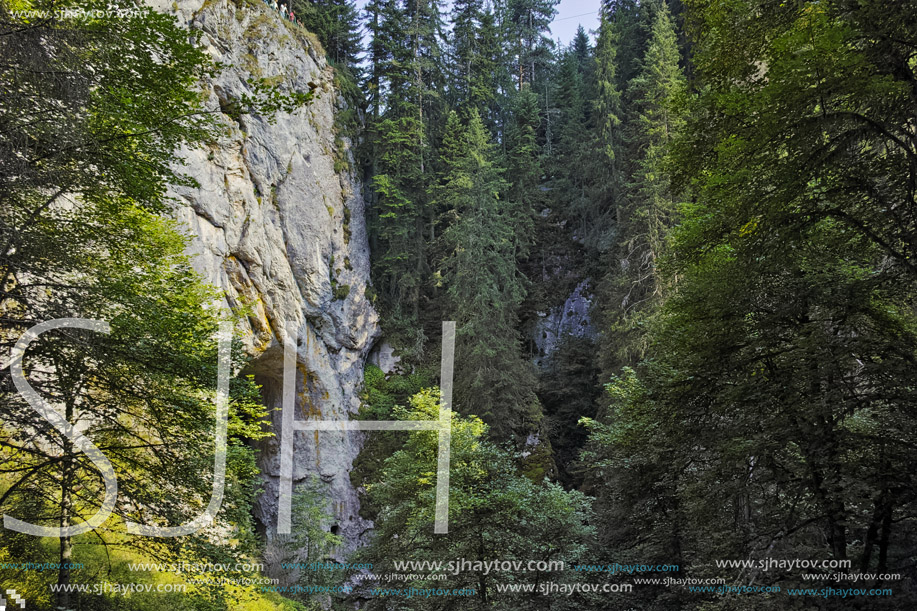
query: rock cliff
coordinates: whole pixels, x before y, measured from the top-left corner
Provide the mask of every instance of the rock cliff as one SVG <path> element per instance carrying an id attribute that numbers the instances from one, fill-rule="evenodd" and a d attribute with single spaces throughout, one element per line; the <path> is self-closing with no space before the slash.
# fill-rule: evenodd
<path id="1" fill-rule="evenodd" d="M 229 307 L 247 310 L 245 345 L 253 360 L 250 368 L 263 388 L 267 407 L 281 407 L 283 334 L 298 335 L 296 418 L 345 419 L 358 408 L 364 362 L 378 334 L 378 316 L 366 294 L 369 281 L 369 255 L 361 190 L 350 168 L 349 141 L 336 133 L 335 116 L 344 106 L 333 86 L 333 72 L 314 38 L 260 2 L 236 4 L 226 0 L 151 2 L 155 9 L 176 15 L 181 23 L 202 33 L 202 42 L 210 54 L 224 66 L 213 80 L 204 84 L 208 110 L 220 113 L 226 136 L 205 148 L 181 151 L 187 173 L 199 182 L 199 188 L 175 188 L 176 218 L 190 230 L 196 268 L 227 293 Z M 294 449 L 294 481 L 302 481 L 316 474 L 328 487 L 335 523 L 327 526 L 344 537 L 346 549 L 354 547 L 370 524 L 358 516 L 358 498 L 348 476 L 361 443 L 358 434 L 339 432 L 298 432 Z M 273 121 L 237 112 L 234 102 L 251 91 L 247 82 L 251 77 L 266 79 L 286 91 L 315 92 L 311 103 L 291 113 L 278 112 Z M 255 507 L 255 515 L 269 539 L 276 528 L 279 457 L 280 411 L 272 411 L 270 425 L 277 436 L 261 445 L 258 459 L 266 487 Z"/>
<path id="2" fill-rule="evenodd" d="M 539 312 L 539 318 L 534 329 L 533 339 L 537 351 L 534 363 L 541 368 L 547 364 L 557 348 L 560 341 L 565 337 L 582 337 L 594 339 L 598 336 L 591 319 L 593 297 L 590 292 L 590 283 L 588 279 L 580 282 L 567 298 L 562 306 L 556 307 L 547 312 Z"/>

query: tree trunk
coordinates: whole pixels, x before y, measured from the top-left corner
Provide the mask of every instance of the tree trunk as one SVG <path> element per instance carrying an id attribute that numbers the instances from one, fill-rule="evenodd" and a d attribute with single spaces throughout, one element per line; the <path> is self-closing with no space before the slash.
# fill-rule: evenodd
<path id="1" fill-rule="evenodd" d="M 882 572 L 887 570 L 888 549 L 891 531 L 892 521 L 892 503 L 890 497 L 887 503 L 886 501 L 883 511 L 881 537 L 879 545 L 879 554 L 877 571 Z"/>
<path id="2" fill-rule="evenodd" d="M 72 459 L 73 448 L 72 442 L 68 439 L 63 442 L 63 449 L 64 457 L 61 484 L 60 526 L 63 530 L 72 524 L 72 491 L 74 475 L 74 463 Z M 72 560 L 73 547 L 71 536 L 61 536 L 59 544 L 59 559 L 60 565 L 58 571 L 56 602 L 57 608 L 70 609 L 70 592 L 65 589 L 71 583 L 71 571 L 69 567 Z M 72 422 L 73 414 L 73 407 L 69 402 L 66 408 L 66 417 L 68 422 Z"/>

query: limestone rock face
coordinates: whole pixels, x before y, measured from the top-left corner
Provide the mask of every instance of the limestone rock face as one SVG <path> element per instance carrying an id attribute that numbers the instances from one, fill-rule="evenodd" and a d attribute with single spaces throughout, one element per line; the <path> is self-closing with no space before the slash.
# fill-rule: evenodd
<path id="1" fill-rule="evenodd" d="M 534 342 L 538 351 L 535 360 L 535 364 L 540 367 L 545 366 L 553 355 L 560 341 L 567 336 L 595 339 L 598 335 L 591 319 L 592 296 L 590 292 L 590 283 L 588 279 L 579 283 L 574 290 L 567 298 L 563 306 L 555 308 L 545 313 L 540 313 L 540 317 L 534 329 Z"/>
<path id="2" fill-rule="evenodd" d="M 186 165 L 182 170 L 200 183 L 198 188 L 177 187 L 172 194 L 180 201 L 173 214 L 191 233 L 195 267 L 213 284 L 225 290 L 229 307 L 248 310 L 244 344 L 253 358 L 251 370 L 262 385 L 268 408 L 281 407 L 284 335 L 297 336 L 296 419 L 346 419 L 358 409 L 364 362 L 379 334 L 378 316 L 366 294 L 369 278 L 369 254 L 361 190 L 350 168 L 349 141 L 336 135 L 334 115 L 344 107 L 333 86 L 333 73 L 312 37 L 260 2 L 239 7 L 227 0 L 151 1 L 155 9 L 176 15 L 182 24 L 202 32 L 202 42 L 213 58 L 225 66 L 212 81 L 204 84 L 208 110 L 220 114 L 226 135 L 206 148 L 180 151 Z M 327 525 L 345 538 L 344 549 L 352 549 L 371 524 L 358 517 L 359 501 L 348 476 L 362 441 L 358 433 L 332 432 L 297 432 L 294 447 L 294 480 L 300 482 L 317 475 L 327 486 L 336 523 Z M 233 103 L 252 91 L 247 82 L 251 77 L 268 79 L 285 91 L 315 92 L 311 103 L 291 113 L 277 112 L 273 123 L 262 117 L 240 114 Z M 281 413 L 273 410 L 268 424 L 277 436 L 262 443 L 258 459 L 265 485 L 254 512 L 269 539 L 276 528 Z"/>

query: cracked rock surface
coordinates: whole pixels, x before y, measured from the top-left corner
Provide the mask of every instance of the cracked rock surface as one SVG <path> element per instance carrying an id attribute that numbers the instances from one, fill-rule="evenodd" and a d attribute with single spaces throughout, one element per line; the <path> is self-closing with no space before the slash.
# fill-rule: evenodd
<path id="1" fill-rule="evenodd" d="M 180 201 L 173 214 L 191 233 L 195 267 L 213 284 L 226 291 L 228 307 L 249 309 L 243 331 L 246 349 L 253 358 L 250 369 L 262 386 L 268 408 L 281 407 L 284 335 L 297 336 L 296 419 L 346 419 L 358 409 L 364 362 L 379 334 L 378 315 L 365 295 L 369 280 L 369 252 L 360 186 L 351 170 L 349 142 L 335 135 L 335 115 L 342 107 L 333 85 L 333 73 L 310 36 L 261 3 L 241 8 L 226 0 L 153 1 L 149 3 L 158 10 L 176 15 L 182 25 L 202 32 L 202 45 L 224 68 L 213 80 L 204 84 L 208 110 L 219 114 L 226 134 L 205 148 L 179 151 L 186 164 L 183 171 L 197 180 L 198 188 L 176 187 L 171 194 Z M 297 431 L 294 446 L 294 482 L 303 482 L 317 475 L 327 488 L 335 523 L 326 525 L 344 538 L 343 550 L 353 549 L 372 524 L 359 517 L 359 501 L 348 476 L 362 440 L 359 433 Z M 310 103 L 290 113 L 278 112 L 273 123 L 264 118 L 233 112 L 233 101 L 251 92 L 247 82 L 251 77 L 268 79 L 285 91 L 315 92 Z M 255 506 L 255 516 L 270 540 L 276 529 L 281 413 L 272 409 L 267 424 L 276 436 L 259 444 L 258 461 L 265 487 Z"/>

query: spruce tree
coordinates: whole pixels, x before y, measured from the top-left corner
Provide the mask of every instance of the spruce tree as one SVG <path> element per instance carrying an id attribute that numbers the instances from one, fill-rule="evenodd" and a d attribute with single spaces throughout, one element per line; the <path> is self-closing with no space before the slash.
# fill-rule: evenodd
<path id="1" fill-rule="evenodd" d="M 367 100 L 371 119 L 368 129 L 371 135 L 375 123 L 380 119 L 385 103 L 385 95 L 396 52 L 404 43 L 400 22 L 397 0 L 371 0 L 365 7 L 365 27 L 369 35 L 369 43 L 367 47 L 367 58 L 369 66 L 366 71 L 366 80 Z M 371 156 L 375 159 L 375 154 Z"/>
<path id="2" fill-rule="evenodd" d="M 602 20 L 611 26 L 617 46 L 616 61 L 617 86 L 620 91 L 625 91 L 628 83 L 638 75 L 642 65 L 642 61 L 650 35 L 650 31 L 655 13 L 660 4 L 665 4 L 664 0 L 604 0 L 601 11 Z"/>
<path id="3" fill-rule="evenodd" d="M 598 171 L 594 193 L 598 210 L 598 218 L 606 220 L 598 225 L 607 228 L 611 219 L 620 224 L 623 218 L 617 213 L 617 204 L 621 198 L 624 180 L 622 175 L 624 150 L 622 144 L 622 129 L 623 109 L 621 91 L 618 78 L 618 60 L 619 34 L 610 16 L 603 11 L 600 25 L 595 54 L 595 80 L 596 96 L 594 102 L 594 138 L 599 155 Z M 601 245 L 605 247 L 605 239 Z"/>
<path id="4" fill-rule="evenodd" d="M 480 81 L 481 92 L 479 96 L 482 100 L 486 100 L 485 108 L 481 111 L 482 118 L 494 137 L 499 139 L 505 92 L 509 90 L 510 74 L 506 62 L 503 43 L 497 21 L 496 12 L 492 9 L 487 9 L 482 13 L 478 33 L 481 62 Z"/>
<path id="5" fill-rule="evenodd" d="M 453 5 L 451 20 L 452 46 L 451 60 L 454 66 L 453 73 L 454 82 L 452 86 L 454 93 L 453 97 L 457 104 L 468 103 L 473 99 L 473 79 L 476 71 L 477 47 L 477 35 L 482 12 L 480 4 L 477 0 L 457 0 Z"/>
<path id="6" fill-rule="evenodd" d="M 672 20 L 666 5 L 662 4 L 655 14 L 650 38 L 640 72 L 628 85 L 628 113 L 625 136 L 630 178 L 616 204 L 618 220 L 617 243 L 609 273 L 605 278 L 607 355 L 613 367 L 636 363 L 646 352 L 646 319 L 654 314 L 663 296 L 664 288 L 657 267 L 665 246 L 667 235 L 675 221 L 675 203 L 670 186 L 670 180 L 664 161 L 672 142 L 685 120 L 674 104 L 685 91 L 685 80 L 680 64 L 680 53 Z"/>
<path id="7" fill-rule="evenodd" d="M 527 84 L 519 91 L 513 93 L 510 99 L 510 121 L 506 131 L 506 145 L 505 165 L 510 182 L 507 192 L 508 199 L 516 203 L 515 213 L 516 232 L 519 249 L 517 256 L 522 259 L 528 254 L 533 238 L 533 219 L 535 214 L 541 211 L 545 202 L 541 186 L 542 171 L 541 152 L 538 140 L 538 133 L 541 121 L 538 97 Z"/>
<path id="8" fill-rule="evenodd" d="M 591 50 L 584 29 L 580 27 L 575 39 L 559 58 L 559 66 L 554 82 L 553 104 L 556 108 L 556 144 L 552 155 L 553 179 L 550 186 L 554 200 L 564 218 L 568 219 L 576 241 L 594 251 L 603 230 L 603 221 L 593 193 L 601 161 L 595 154 L 595 149 L 590 101 L 593 96 L 590 85 L 593 77 Z"/>
<path id="9" fill-rule="evenodd" d="M 517 268 L 518 238 L 515 222 L 515 204 L 502 198 L 508 186 L 494 160 L 494 148 L 479 116 L 473 111 L 466 127 L 454 112 L 449 115 L 442 148 L 443 175 L 435 194 L 438 203 L 455 217 L 442 236 L 444 257 L 440 264 L 446 292 L 446 312 L 457 324 L 456 365 L 456 405 L 464 412 L 478 415 L 491 425 L 495 434 L 501 438 L 533 430 L 540 419 L 540 408 L 533 391 L 534 381 L 530 365 L 522 360 L 517 311 L 525 295 L 522 278 Z"/>
<path id="10" fill-rule="evenodd" d="M 912 256 L 915 167 L 909 145 L 915 108 L 912 72 L 913 20 L 870 5 L 843 2 L 718 4 L 690 2 L 697 29 L 699 99 L 674 149 L 675 184 L 692 196 L 672 237 L 665 278 L 678 279 L 652 329 L 652 358 L 614 380 L 607 426 L 594 427 L 599 481 L 609 480 L 598 497 L 613 547 L 649 559 L 651 550 L 632 547 L 634 537 L 671 560 L 680 545 L 695 562 L 697 578 L 736 578 L 736 572 L 715 569 L 719 558 L 818 557 L 850 561 L 861 573 L 903 570 L 911 564 L 915 506 L 913 464 L 915 459 L 914 360 L 917 349 Z M 753 570 L 747 578 L 760 585 L 802 588 L 836 587 L 829 576 Z M 785 600 L 761 598 L 746 608 L 783 610 Z M 912 592 L 902 589 L 888 608 L 914 607 Z M 640 513 L 654 517 L 623 533 L 620 524 Z M 862 600 L 836 600 L 830 608 L 857 609 Z M 658 185 L 644 176 L 642 194 L 656 194 Z M 660 597 L 643 605 L 649 608 L 672 602 Z M 714 597 L 689 604 L 719 605 Z"/>
<path id="11" fill-rule="evenodd" d="M 506 0 L 503 6 L 504 16 L 503 23 L 506 30 L 507 41 L 513 61 L 513 76 L 519 90 L 526 83 L 532 85 L 535 81 L 537 68 L 547 66 L 550 62 L 553 43 L 546 35 L 555 14 L 559 0 Z"/>
<path id="12" fill-rule="evenodd" d="M 424 333 L 421 323 L 421 295 L 430 283 L 428 244 L 433 238 L 433 217 L 427 195 L 432 175 L 433 145 L 443 91 L 440 6 L 436 0 L 425 0 L 402 4 L 373 4 L 371 13 L 373 38 L 370 51 L 381 62 L 371 67 L 371 78 L 378 97 L 374 110 L 380 117 L 372 122 L 375 172 L 373 179 L 373 240 L 378 245 L 374 268 L 374 279 L 382 295 L 391 333 L 407 356 L 419 357 L 423 352 Z"/>
<path id="13" fill-rule="evenodd" d="M 358 70 L 359 57 L 362 51 L 362 45 L 360 33 L 360 20 L 354 0 L 295 0 L 295 13 L 306 28 L 318 37 L 329 59 L 339 66 L 344 67 L 354 72 Z"/>
<path id="14" fill-rule="evenodd" d="M 459 109 L 466 113 L 472 109 L 476 109 L 485 121 L 493 123 L 492 112 L 498 93 L 498 75 L 501 57 L 500 43 L 492 12 L 483 7 L 479 0 L 459 0 L 453 4 L 452 19 L 452 35 L 451 56 L 452 68 L 449 73 L 452 80 L 450 100 L 452 107 Z"/>

